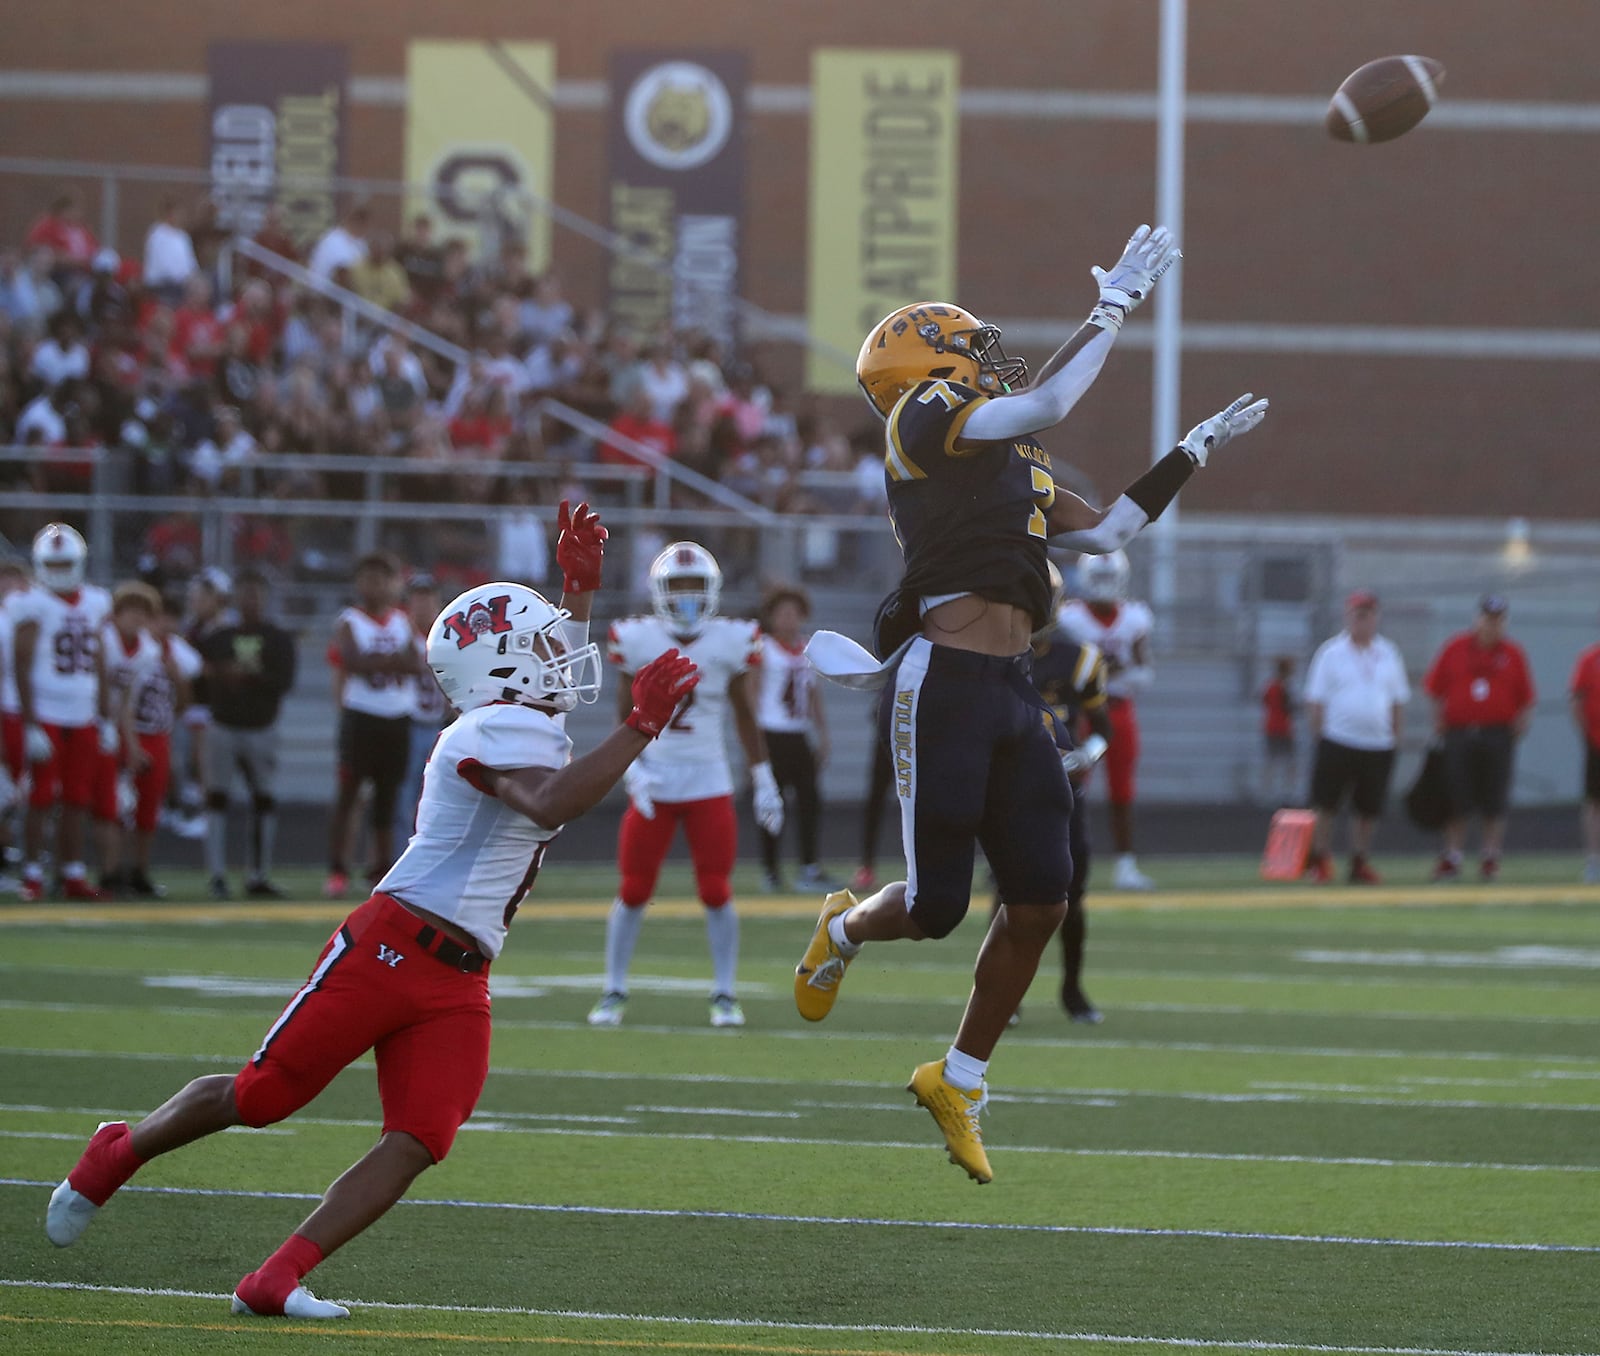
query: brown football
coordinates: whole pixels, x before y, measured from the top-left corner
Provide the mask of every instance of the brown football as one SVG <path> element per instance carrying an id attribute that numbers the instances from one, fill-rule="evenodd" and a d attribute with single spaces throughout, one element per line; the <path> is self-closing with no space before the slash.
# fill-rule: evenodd
<path id="1" fill-rule="evenodd" d="M 1441 63 L 1425 56 L 1407 55 L 1382 58 L 1365 64 L 1348 76 L 1335 92 L 1324 121 L 1330 135 L 1339 141 L 1363 143 L 1383 142 L 1397 138 L 1418 124 L 1433 106 L 1446 72 Z"/>

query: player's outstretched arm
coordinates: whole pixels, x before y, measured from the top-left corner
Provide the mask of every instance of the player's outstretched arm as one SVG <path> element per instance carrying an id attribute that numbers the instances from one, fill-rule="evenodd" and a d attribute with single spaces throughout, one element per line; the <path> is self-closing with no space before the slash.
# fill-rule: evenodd
<path id="1" fill-rule="evenodd" d="M 559 506 L 557 520 L 556 561 L 563 574 L 563 592 L 561 606 L 570 613 L 573 623 L 587 623 L 591 615 L 593 593 L 600 588 L 605 544 L 609 531 L 601 524 L 598 513 L 583 501 L 573 511 L 568 500 L 562 500 Z"/>
<path id="2" fill-rule="evenodd" d="M 506 771 L 485 769 L 481 772 L 482 787 L 517 812 L 545 828 L 555 829 L 591 810 L 622 777 L 639 753 L 662 731 L 699 680 L 699 672 L 691 660 L 671 648 L 636 673 L 632 686 L 633 706 L 627 719 L 593 750 L 559 769 L 525 768 Z"/>
<path id="3" fill-rule="evenodd" d="M 1175 448 L 1130 485 L 1108 509 L 1096 509 L 1078 496 L 1059 488 L 1047 517 L 1051 545 L 1096 554 L 1120 549 L 1165 510 L 1197 468 L 1206 466 L 1210 453 L 1257 426 L 1267 413 L 1269 402 L 1246 393 L 1220 412 L 1191 429 Z"/>
<path id="4" fill-rule="evenodd" d="M 1182 256 L 1175 239 L 1165 227 L 1140 226 L 1133 234 L 1117 264 L 1110 271 L 1095 266 L 1091 271 L 1099 288 L 1099 300 L 1084 324 L 1049 360 L 1026 390 L 991 399 L 971 412 L 962 432 L 962 442 L 1001 441 L 1043 431 L 1062 421 L 1099 376 L 1124 319 L 1148 296 L 1156 281 Z"/>

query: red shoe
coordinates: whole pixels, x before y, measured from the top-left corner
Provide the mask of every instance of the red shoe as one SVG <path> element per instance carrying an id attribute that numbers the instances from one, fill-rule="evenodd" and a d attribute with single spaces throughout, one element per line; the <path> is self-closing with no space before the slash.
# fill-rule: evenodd
<path id="1" fill-rule="evenodd" d="M 1331 858 L 1326 855 L 1318 855 L 1312 857 L 1308 863 L 1304 874 L 1307 879 L 1317 884 L 1327 884 L 1333 882 L 1335 875 Z"/>
<path id="2" fill-rule="evenodd" d="M 332 871 L 326 879 L 323 889 L 324 897 L 332 899 L 342 899 L 348 894 L 349 886 L 349 878 L 346 872 L 340 871 Z"/>
<path id="3" fill-rule="evenodd" d="M 91 902 L 103 902 L 109 898 L 106 893 L 90 885 L 85 878 L 75 877 L 73 878 L 63 878 L 60 884 L 60 894 L 63 899 Z"/>
<path id="4" fill-rule="evenodd" d="M 852 879 L 851 888 L 856 891 L 870 891 L 875 883 L 875 874 L 871 868 L 863 866 L 857 870 Z"/>
<path id="5" fill-rule="evenodd" d="M 1357 856 L 1351 859 L 1347 883 L 1365 885 L 1376 885 L 1381 883 L 1381 876 L 1370 865 L 1364 857 Z"/>
<path id="6" fill-rule="evenodd" d="M 1460 879 L 1460 862 L 1447 854 L 1440 856 L 1432 872 L 1431 879 L 1435 882 L 1454 882 Z"/>
<path id="7" fill-rule="evenodd" d="M 42 900 L 44 896 L 44 887 L 42 879 L 29 877 L 23 880 L 20 889 L 20 898 L 26 902 L 36 902 Z"/>
<path id="8" fill-rule="evenodd" d="M 1497 880 L 1499 872 L 1499 863 L 1498 858 L 1490 857 L 1484 857 L 1480 865 L 1480 878 L 1483 882 L 1492 883 Z"/>

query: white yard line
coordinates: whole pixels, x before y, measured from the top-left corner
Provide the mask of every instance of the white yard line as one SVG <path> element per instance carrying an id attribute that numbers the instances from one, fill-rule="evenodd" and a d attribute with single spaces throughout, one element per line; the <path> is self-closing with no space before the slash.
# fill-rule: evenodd
<path id="1" fill-rule="evenodd" d="M 459 1306 L 362 1300 L 341 1295 L 340 1301 L 366 1309 L 406 1312 L 543 1318 L 751 1330 L 1025 1339 L 1054 1343 L 1072 1342 L 1230 1351 L 1312 1352 L 1324 1356 L 1541 1356 L 1536 1352 L 1500 1352 L 1445 1348 L 1318 1344 L 1246 1339 L 1237 1340 L 1017 1329 L 964 1328 L 915 1325 L 864 1325 L 803 1323 L 755 1318 L 704 1317 L 504 1306 Z M 172 1288 L 134 1287 L 0 1278 L 0 1286 L 21 1289 L 220 1301 L 231 1299 L 230 1294 Z M 1592 1356 L 1596 1353 L 1575 1353 L 1571 1356 Z"/>
<path id="2" fill-rule="evenodd" d="M 1600 1253 L 1600 1245 L 1463 1240 L 1436 1240 L 1182 1228 L 1041 1224 L 786 1214 L 782 1213 L 568 1205 L 452 1199 L 404 1198 L 400 1206 L 616 1218 L 686 1219 L 716 1222 L 782 1223 L 828 1227 L 885 1228 L 962 1232 L 1192 1239 L 1431 1250 L 1590 1255 Z M 275 1200 L 321 1200 L 319 1193 L 253 1191 L 238 1189 L 126 1186 L 123 1191 L 170 1196 Z M 0 1187 L 48 1189 L 56 1184 L 40 1180 L 0 1177 Z"/>

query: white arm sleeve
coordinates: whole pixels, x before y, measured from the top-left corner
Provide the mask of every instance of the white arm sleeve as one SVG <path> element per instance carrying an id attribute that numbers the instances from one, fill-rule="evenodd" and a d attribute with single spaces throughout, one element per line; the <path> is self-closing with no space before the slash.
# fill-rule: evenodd
<path id="1" fill-rule="evenodd" d="M 972 441 L 1005 441 L 1049 428 L 1063 420 L 1094 382 L 1109 355 L 1115 336 L 1112 331 L 1100 331 L 1046 381 L 1018 393 L 991 398 L 974 409 L 961 430 L 961 438 Z"/>
<path id="2" fill-rule="evenodd" d="M 1136 536 L 1149 521 L 1146 512 L 1124 494 L 1110 506 L 1101 522 L 1092 528 L 1058 534 L 1048 538 L 1051 545 L 1091 554 L 1105 554 L 1123 547 Z M 967 427 L 971 426 L 970 418 Z"/>
<path id="3" fill-rule="evenodd" d="M 581 622 L 569 619 L 561 623 L 560 634 L 569 651 L 580 649 L 589 644 L 590 626 L 588 621 Z"/>

